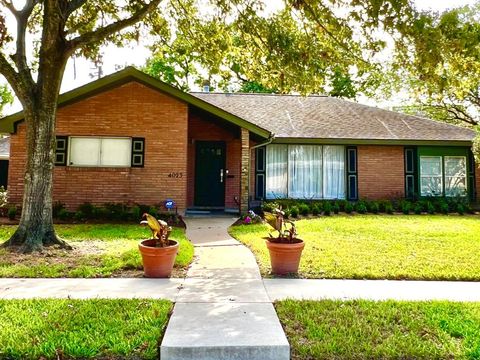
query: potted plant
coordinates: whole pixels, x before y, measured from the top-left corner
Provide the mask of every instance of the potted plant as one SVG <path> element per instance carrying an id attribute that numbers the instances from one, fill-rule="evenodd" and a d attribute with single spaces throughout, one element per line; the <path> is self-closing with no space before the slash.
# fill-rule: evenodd
<path id="1" fill-rule="evenodd" d="M 284 213 L 281 209 L 274 209 L 273 213 L 265 212 L 265 218 L 267 222 L 278 234 L 278 236 L 274 236 L 271 232 L 268 238 L 266 238 L 266 244 L 270 254 L 272 273 L 280 275 L 291 273 L 297 273 L 298 271 L 301 256 L 304 246 L 304 241 L 298 238 L 295 225 L 293 222 L 284 219 Z"/>
<path id="2" fill-rule="evenodd" d="M 149 214 L 144 213 L 140 224 L 148 226 L 152 232 L 152 239 L 143 240 L 139 245 L 139 249 L 142 256 L 145 277 L 160 278 L 170 277 L 172 271 L 179 246 L 178 242 L 173 240 L 169 240 L 169 236 L 172 230 L 166 222 L 157 219 Z"/>

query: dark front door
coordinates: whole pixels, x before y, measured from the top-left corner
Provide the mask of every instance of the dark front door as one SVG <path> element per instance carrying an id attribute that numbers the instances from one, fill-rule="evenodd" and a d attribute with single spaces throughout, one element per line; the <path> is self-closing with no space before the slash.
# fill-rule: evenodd
<path id="1" fill-rule="evenodd" d="M 8 175 L 8 167 L 9 161 L 7 160 L 0 160 L 0 186 L 2 186 L 5 188 L 7 188 Z"/>
<path id="2" fill-rule="evenodd" d="M 218 207 L 223 207 L 225 202 L 225 143 L 217 141 L 196 141 L 195 178 L 195 206 Z"/>

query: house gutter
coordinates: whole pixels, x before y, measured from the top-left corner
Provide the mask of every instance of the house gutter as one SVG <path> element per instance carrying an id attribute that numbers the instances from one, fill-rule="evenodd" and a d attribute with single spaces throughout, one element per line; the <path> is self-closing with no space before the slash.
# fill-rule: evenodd
<path id="1" fill-rule="evenodd" d="M 249 206 L 250 204 L 250 193 L 251 187 L 250 189 L 251 181 L 250 177 L 251 175 L 251 159 L 252 151 L 258 148 L 271 144 L 275 138 L 275 134 L 271 133 L 270 137 L 264 142 L 253 146 L 249 148 L 249 154 L 248 175 L 248 186 Z"/>

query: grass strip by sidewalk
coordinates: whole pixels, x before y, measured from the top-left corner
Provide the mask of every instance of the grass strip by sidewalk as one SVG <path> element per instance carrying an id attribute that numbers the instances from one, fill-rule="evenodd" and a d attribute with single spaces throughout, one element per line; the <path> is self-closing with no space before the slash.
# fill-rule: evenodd
<path id="1" fill-rule="evenodd" d="M 158 342 L 164 332 L 172 306 L 171 302 L 164 300 L 82 300 L 50 299 L 48 300 L 0 300 L 0 359 L 60 359 L 64 358 L 83 359 L 93 358 L 124 359 L 158 359 Z"/>
<path id="2" fill-rule="evenodd" d="M 389 279 L 448 280 L 480 280 L 480 263 L 477 258 L 480 251 L 480 216 L 410 215 L 361 215 L 349 216 L 341 215 L 307 220 L 300 220 L 296 222 L 299 237 L 305 241 L 305 247 L 300 265 L 300 276 L 306 278 Z M 231 235 L 251 248 L 256 257 L 263 275 L 269 275 L 270 263 L 268 252 L 263 237 L 267 236 L 269 229 L 266 224 L 234 226 L 230 228 Z"/>
<path id="3" fill-rule="evenodd" d="M 362 301 L 301 301 L 285 300 L 275 304 L 276 310 L 292 348 L 292 360 L 351 359 L 450 359 L 454 358 L 469 359 L 480 359 L 480 303 L 428 302 L 402 302 L 388 301 L 384 302 Z"/>
<path id="4" fill-rule="evenodd" d="M 50 278 L 61 277 L 99 277 L 122 276 L 127 277 L 142 276 L 142 262 L 138 247 L 140 240 L 150 237 L 150 231 L 138 225 L 112 224 L 81 224 L 77 225 L 56 225 L 55 227 L 60 237 L 65 238 L 75 249 L 71 251 L 47 248 L 44 253 L 39 253 L 23 255 L 0 248 L 0 277 L 25 277 L 29 278 L 42 277 Z M 179 241 L 179 252 L 176 259 L 173 276 L 183 276 L 182 271 L 192 262 L 194 251 L 193 245 L 186 237 L 183 229 L 174 228 L 170 238 Z M 15 230 L 17 226 L 0 226 L 0 243 L 7 240 Z"/>

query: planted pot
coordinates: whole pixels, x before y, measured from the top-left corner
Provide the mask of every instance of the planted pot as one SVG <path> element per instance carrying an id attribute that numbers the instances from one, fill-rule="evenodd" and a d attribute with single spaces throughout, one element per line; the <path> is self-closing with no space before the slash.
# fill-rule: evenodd
<path id="1" fill-rule="evenodd" d="M 290 273 L 297 273 L 298 271 L 301 255 L 305 245 L 303 240 L 297 239 L 292 243 L 280 240 L 277 237 L 276 241 L 271 241 L 269 237 L 266 241 L 266 244 L 270 254 L 272 273 L 279 275 L 284 275 Z"/>
<path id="2" fill-rule="evenodd" d="M 143 240 L 139 245 L 139 249 L 142 256 L 145 277 L 154 278 L 165 278 L 170 277 L 174 264 L 177 253 L 178 253 L 179 243 L 173 240 L 169 240 L 169 246 L 163 247 L 155 247 L 157 241 L 155 239 Z"/>

